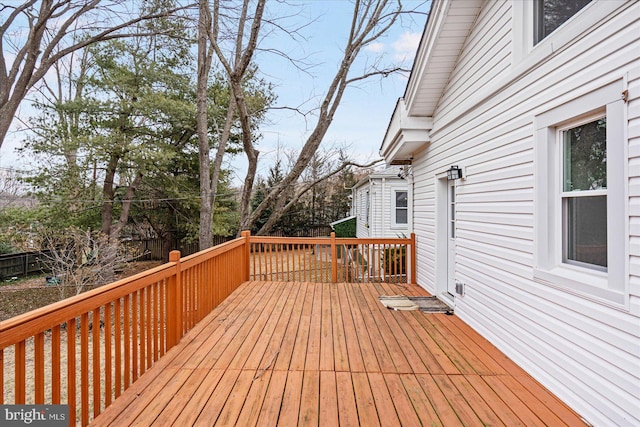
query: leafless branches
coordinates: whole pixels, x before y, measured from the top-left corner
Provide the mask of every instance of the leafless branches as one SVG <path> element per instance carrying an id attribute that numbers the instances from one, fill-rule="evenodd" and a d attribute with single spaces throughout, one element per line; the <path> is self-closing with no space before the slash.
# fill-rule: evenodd
<path id="1" fill-rule="evenodd" d="M 80 1 L 60 0 L 30 0 L 18 6 L 1 5 L 0 12 L 0 120 L 0 148 L 18 108 L 29 91 L 38 82 L 42 80 L 51 68 L 62 58 L 95 42 L 135 35 L 151 35 L 141 28 L 133 29 L 136 24 L 152 19 L 168 16 L 192 6 L 182 6 L 167 10 L 134 16 L 126 14 L 126 18 L 113 22 L 126 8 L 128 2 L 123 0 L 84 0 Z"/>
<path id="2" fill-rule="evenodd" d="M 68 289 L 72 290 L 73 294 L 78 294 L 82 292 L 89 286 L 95 286 L 108 283 L 114 279 L 115 269 L 126 264 L 127 260 L 126 254 L 122 251 L 117 242 L 100 233 L 71 228 L 60 232 L 49 230 L 41 230 L 38 235 L 42 249 L 43 263 L 51 273 L 50 284 L 58 286 L 61 297 L 68 297 Z"/>
<path id="3" fill-rule="evenodd" d="M 272 204 L 278 197 L 296 182 L 318 149 L 332 121 L 341 102 L 346 89 L 349 85 L 374 76 L 385 76 L 403 69 L 401 67 L 379 68 L 373 67 L 356 76 L 352 76 L 352 68 L 363 49 L 380 38 L 394 25 L 401 14 L 405 12 L 401 1 L 383 0 L 363 0 L 354 2 L 352 18 L 348 37 L 343 48 L 343 55 L 335 75 L 326 90 L 317 112 L 317 122 L 303 146 L 297 159 L 287 176 L 275 187 L 251 213 L 247 215 L 248 209 L 248 204 L 242 208 L 241 229 L 249 229 L 266 208 Z M 275 209 L 273 215 L 275 220 L 283 213 L 283 209 Z M 245 192 L 248 191 L 246 185 L 249 179 L 245 179 Z M 266 225 L 272 222 L 270 218 Z"/>

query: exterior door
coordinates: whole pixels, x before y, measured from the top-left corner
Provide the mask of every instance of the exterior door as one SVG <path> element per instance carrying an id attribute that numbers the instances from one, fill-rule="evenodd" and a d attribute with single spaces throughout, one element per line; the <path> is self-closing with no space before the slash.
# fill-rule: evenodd
<path id="1" fill-rule="evenodd" d="M 455 296 L 455 264 L 456 242 L 456 192 L 455 181 L 448 181 L 447 202 L 447 284 L 447 292 Z"/>

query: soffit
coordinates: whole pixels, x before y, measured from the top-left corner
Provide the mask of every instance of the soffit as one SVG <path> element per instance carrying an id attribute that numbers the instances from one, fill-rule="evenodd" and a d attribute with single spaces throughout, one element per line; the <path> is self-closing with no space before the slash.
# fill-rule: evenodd
<path id="1" fill-rule="evenodd" d="M 408 116 L 432 117 L 451 75 L 467 37 L 479 13 L 483 0 L 433 0 L 429 17 L 421 41 L 404 97 Z"/>

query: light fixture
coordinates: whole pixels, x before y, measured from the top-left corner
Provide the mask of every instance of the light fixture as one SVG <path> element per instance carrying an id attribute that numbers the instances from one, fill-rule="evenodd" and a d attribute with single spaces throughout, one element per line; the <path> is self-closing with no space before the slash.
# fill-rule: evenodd
<path id="1" fill-rule="evenodd" d="M 404 179 L 409 176 L 413 176 L 412 171 L 411 165 L 405 165 L 407 166 L 400 167 L 399 171 L 400 171 L 397 175 L 400 179 Z"/>
<path id="2" fill-rule="evenodd" d="M 462 173 L 462 169 L 457 166 L 458 165 L 452 165 L 447 171 L 447 176 L 448 180 L 455 180 L 463 178 Z"/>

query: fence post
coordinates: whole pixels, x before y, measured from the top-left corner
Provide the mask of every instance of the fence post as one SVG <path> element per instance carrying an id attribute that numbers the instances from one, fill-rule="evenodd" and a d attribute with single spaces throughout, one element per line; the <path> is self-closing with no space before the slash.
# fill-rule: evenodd
<path id="1" fill-rule="evenodd" d="M 411 233 L 411 241 L 410 246 L 411 244 L 410 259 L 410 272 L 411 276 L 410 283 L 413 284 L 417 284 L 416 275 L 416 266 L 417 268 L 416 259 L 416 235 L 415 233 Z"/>
<path id="2" fill-rule="evenodd" d="M 335 232 L 331 232 L 331 256 L 332 278 L 332 283 L 337 283 L 338 279 L 337 280 L 338 274 L 338 267 L 337 254 L 336 237 Z"/>
<path id="3" fill-rule="evenodd" d="M 182 294 L 181 277 L 180 251 L 170 251 L 169 258 L 169 262 L 176 262 L 175 274 L 168 279 L 167 288 L 167 350 L 176 345 L 180 340 L 182 336 Z"/>
<path id="4" fill-rule="evenodd" d="M 244 261 L 244 281 L 250 280 L 250 261 L 251 257 L 250 253 L 251 251 L 250 238 L 251 234 L 250 230 L 245 230 L 241 232 L 241 236 L 245 239 Z"/>

